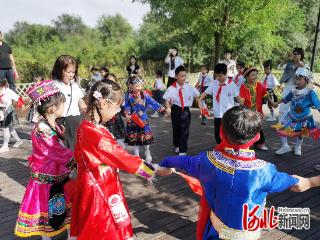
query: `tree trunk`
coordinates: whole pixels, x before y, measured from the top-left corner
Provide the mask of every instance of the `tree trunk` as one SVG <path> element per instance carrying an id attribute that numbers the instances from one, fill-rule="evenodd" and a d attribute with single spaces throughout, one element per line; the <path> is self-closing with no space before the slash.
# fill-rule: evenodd
<path id="1" fill-rule="evenodd" d="M 220 33 L 216 32 L 214 35 L 215 40 L 214 43 L 215 44 L 214 48 L 214 52 L 213 61 L 214 65 L 217 64 L 220 58 L 221 52 L 222 43 L 222 39 L 223 35 Z"/>

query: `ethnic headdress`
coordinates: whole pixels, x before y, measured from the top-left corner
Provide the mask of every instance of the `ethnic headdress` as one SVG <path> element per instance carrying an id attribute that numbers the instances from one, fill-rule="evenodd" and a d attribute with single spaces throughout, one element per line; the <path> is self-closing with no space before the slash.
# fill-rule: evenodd
<path id="1" fill-rule="evenodd" d="M 40 101 L 53 95 L 59 92 L 60 92 L 60 90 L 55 84 L 53 80 L 45 80 L 30 87 L 26 92 L 28 96 L 32 99 L 33 103 L 40 103 Z"/>
<path id="2" fill-rule="evenodd" d="M 297 77 L 301 77 L 305 79 L 308 82 L 312 81 L 313 77 L 312 72 L 308 69 L 303 67 L 299 67 L 296 71 L 296 73 L 295 73 Z"/>

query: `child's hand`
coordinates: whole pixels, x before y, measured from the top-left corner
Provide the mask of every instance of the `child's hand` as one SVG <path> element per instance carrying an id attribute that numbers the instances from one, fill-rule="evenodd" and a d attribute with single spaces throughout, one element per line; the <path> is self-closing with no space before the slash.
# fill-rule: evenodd
<path id="1" fill-rule="evenodd" d="M 174 171 L 170 168 L 167 168 L 158 166 L 155 173 L 160 176 L 168 176 L 172 174 L 173 172 Z"/>
<path id="2" fill-rule="evenodd" d="M 291 175 L 294 177 L 298 179 L 299 181 L 298 183 L 290 188 L 291 191 L 296 192 L 303 192 L 311 188 L 312 186 L 311 187 L 311 182 L 309 178 L 306 178 L 295 175 Z"/>
<path id="3" fill-rule="evenodd" d="M 165 111 L 165 115 L 166 117 L 170 117 L 171 113 L 171 109 L 169 108 L 168 107 Z"/>

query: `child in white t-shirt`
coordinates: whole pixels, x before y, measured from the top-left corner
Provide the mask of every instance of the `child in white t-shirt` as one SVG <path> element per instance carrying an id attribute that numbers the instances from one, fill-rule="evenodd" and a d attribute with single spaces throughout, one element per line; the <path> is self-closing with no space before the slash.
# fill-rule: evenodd
<path id="1" fill-rule="evenodd" d="M 275 95 L 275 90 L 278 88 L 280 88 L 280 85 L 277 79 L 272 73 L 272 61 L 270 60 L 268 60 L 263 63 L 265 76 L 264 77 L 262 83 L 263 86 L 267 91 L 270 97 L 273 101 L 273 102 L 277 102 L 278 100 L 278 98 L 276 94 Z M 270 117 L 265 120 L 267 121 L 275 121 L 276 119 L 273 108 L 269 103 L 268 106 L 271 115 Z"/>
<path id="2" fill-rule="evenodd" d="M 227 65 L 223 63 L 217 63 L 214 70 L 216 80 L 209 86 L 201 96 L 199 100 L 199 106 L 202 110 L 201 102 L 208 94 L 213 96 L 213 105 L 214 119 L 215 139 L 217 144 L 221 144 L 220 132 L 221 120 L 225 112 L 231 108 L 235 106 L 235 98 L 240 102 L 242 101 L 239 97 L 239 92 L 236 85 L 233 81 L 228 78 L 227 73 Z"/>
<path id="3" fill-rule="evenodd" d="M 164 83 L 164 76 L 161 70 L 157 70 L 155 74 L 155 79 L 154 88 L 152 92 L 153 92 L 153 96 L 152 96 L 159 104 L 163 104 L 164 102 L 163 95 L 166 88 L 165 84 Z M 157 111 L 156 111 L 150 116 L 153 117 L 159 117 L 159 115 Z"/>
<path id="4" fill-rule="evenodd" d="M 0 126 L 3 130 L 4 135 L 4 139 L 2 147 L 0 149 L 0 153 L 9 152 L 9 146 L 10 136 L 13 136 L 17 142 L 12 147 L 17 148 L 23 144 L 23 142 L 18 135 L 14 127 L 15 124 L 19 122 L 13 106 L 13 101 L 16 102 L 18 107 L 23 106 L 23 102 L 19 95 L 9 88 L 6 79 L 0 79 Z"/>
<path id="5" fill-rule="evenodd" d="M 209 87 L 212 82 L 213 84 L 213 80 L 212 76 L 209 75 L 209 70 L 207 66 L 203 65 L 201 67 L 201 71 L 200 73 L 196 84 L 195 87 L 200 93 L 201 94 Z M 201 125 L 206 125 L 207 120 L 207 116 L 206 116 L 203 114 L 201 114 Z M 207 106 L 206 102 L 207 98 L 206 98 L 201 101 L 202 108 L 208 107 Z"/>

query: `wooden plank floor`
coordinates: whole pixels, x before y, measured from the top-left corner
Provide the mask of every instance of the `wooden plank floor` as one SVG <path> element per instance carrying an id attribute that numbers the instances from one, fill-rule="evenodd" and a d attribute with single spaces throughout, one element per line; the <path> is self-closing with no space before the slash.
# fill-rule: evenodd
<path id="1" fill-rule="evenodd" d="M 195 239 L 195 231 L 198 207 L 198 199 L 190 190 L 182 179 L 175 175 L 165 178 L 158 178 L 153 186 L 146 184 L 144 180 L 121 172 L 121 179 L 124 186 L 132 217 L 133 226 L 138 239 L 155 239 L 159 240 L 184 239 Z M 29 176 L 26 157 L 30 154 L 31 148 L 30 141 L 26 141 L 22 148 L 13 150 L 0 156 L 0 240 L 7 240 L 20 239 L 13 235 L 13 231 L 17 214 Z M 261 239 L 274 240 L 312 239 L 316 240 L 320 239 L 320 188 L 302 193 L 294 193 L 287 191 L 283 193 L 269 195 L 267 206 L 294 207 L 311 207 L 311 229 L 307 231 L 303 230 L 285 231 L 276 230 L 264 231 Z M 270 128 L 270 123 L 265 122 L 264 127 L 268 146 L 270 150 L 266 152 L 257 151 L 257 155 L 261 158 L 275 163 L 280 170 L 304 176 L 313 176 L 320 173 L 314 170 L 314 165 L 320 164 L 320 146 L 309 140 L 303 142 L 303 157 L 296 157 L 292 153 L 277 157 L 274 152 L 280 145 L 279 139 Z M 159 118 L 151 121 L 156 143 L 151 146 L 154 162 L 158 162 L 166 156 L 173 154 L 172 144 L 171 124 L 169 119 Z M 197 111 L 193 111 L 192 121 L 189 142 L 189 154 L 196 154 L 201 151 L 212 149 L 214 144 L 213 135 L 214 130 L 212 120 L 205 126 L 201 126 Z M 24 138 L 30 140 L 30 133 L 31 127 L 24 124 L 19 127 L 19 134 Z M 66 239 L 66 233 L 52 239 Z M 319 121 L 319 113 L 315 112 L 315 116 Z M 41 239 L 36 237 L 28 239 Z M 289 143 L 294 144 L 294 139 Z"/>

